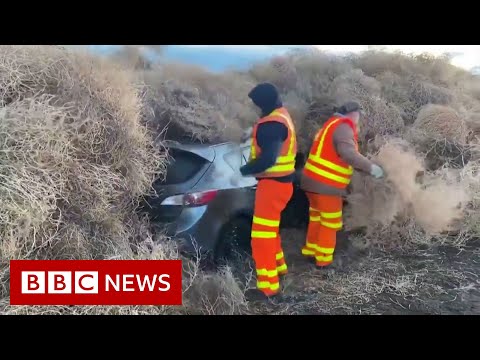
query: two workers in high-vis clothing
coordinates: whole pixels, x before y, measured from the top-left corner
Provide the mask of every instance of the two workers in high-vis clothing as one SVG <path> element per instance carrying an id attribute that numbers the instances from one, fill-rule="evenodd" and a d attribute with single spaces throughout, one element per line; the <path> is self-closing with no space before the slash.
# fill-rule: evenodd
<path id="1" fill-rule="evenodd" d="M 295 174 L 295 161 L 297 150 L 297 145 L 295 129 L 289 113 L 283 105 L 278 91 L 272 84 L 264 83 L 255 87 L 248 96 L 261 111 L 261 116 L 253 128 L 249 162 L 239 170 L 243 176 L 254 176 L 258 179 L 255 201 L 251 235 L 252 255 L 255 263 L 257 284 L 256 289 L 250 292 L 250 296 L 270 297 L 280 293 L 280 276 L 285 275 L 288 270 L 284 255 L 279 231 L 281 215 L 291 198 L 293 193 L 293 182 Z"/>
<path id="2" fill-rule="evenodd" d="M 306 194 L 309 201 L 309 221 L 306 242 L 302 250 L 302 255 L 314 258 L 316 266 L 321 268 L 332 264 L 336 245 L 337 233 L 343 226 L 343 198 L 347 193 L 347 188 L 351 181 L 354 169 L 364 172 L 378 178 L 382 178 L 384 174 L 382 168 L 359 153 L 358 148 L 358 132 L 361 109 L 359 104 L 355 102 L 348 102 L 339 108 L 317 133 L 310 149 L 309 155 L 303 170 L 301 182 L 301 188 Z"/>
<path id="3" fill-rule="evenodd" d="M 278 91 L 272 84 L 263 83 L 256 86 L 248 95 L 253 102 L 261 111 L 261 116 L 252 129 L 252 141 L 249 162 L 239 170 L 243 176 L 255 176 L 258 181 L 256 193 L 251 235 L 252 254 L 256 269 L 256 287 L 246 295 L 251 298 L 269 298 L 280 293 L 280 277 L 288 272 L 279 231 L 281 214 L 292 197 L 295 174 L 295 161 L 297 153 L 297 142 L 294 124 L 287 110 L 283 105 Z M 358 127 L 360 115 L 360 107 L 357 103 L 351 102 L 342 106 L 323 126 L 316 135 L 302 175 L 301 188 L 306 192 L 310 205 L 310 215 L 306 242 L 302 250 L 303 255 L 314 258 L 317 267 L 323 267 L 332 263 L 336 242 L 336 234 L 342 227 L 342 196 L 346 195 L 346 189 L 350 181 L 354 168 L 369 173 L 378 178 L 383 177 L 383 170 L 358 152 Z"/>

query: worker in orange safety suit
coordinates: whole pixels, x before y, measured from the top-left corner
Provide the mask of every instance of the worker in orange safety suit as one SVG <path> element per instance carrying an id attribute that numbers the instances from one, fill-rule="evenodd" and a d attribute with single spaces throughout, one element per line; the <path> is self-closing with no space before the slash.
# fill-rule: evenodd
<path id="1" fill-rule="evenodd" d="M 309 221 L 306 242 L 302 249 L 302 255 L 314 258 L 316 266 L 320 269 L 333 263 L 333 255 L 335 250 L 337 232 L 343 227 L 342 213 L 343 201 L 342 197 L 347 194 L 346 188 L 350 183 L 354 168 L 377 178 L 382 178 L 384 174 L 382 168 L 359 153 L 358 148 L 358 132 L 361 109 L 359 104 L 355 102 L 348 102 L 339 108 L 317 133 L 312 144 L 308 158 L 302 173 L 301 188 L 306 194 L 309 201 Z"/>
<path id="2" fill-rule="evenodd" d="M 263 83 L 254 87 L 248 95 L 252 101 L 261 111 L 261 117 L 253 127 L 251 137 L 252 141 L 249 162 L 240 168 L 241 176 L 254 176 L 258 181 L 257 185 L 251 234 L 252 255 L 255 262 L 257 282 L 256 289 L 252 289 L 247 292 L 247 298 L 254 299 L 265 299 L 277 295 L 280 291 L 279 276 L 286 274 L 288 270 L 281 244 L 281 239 L 279 231 L 281 215 L 293 193 L 293 182 L 295 170 L 295 159 L 297 151 L 297 143 L 294 125 L 288 111 L 283 105 L 278 91 L 273 84 Z"/>

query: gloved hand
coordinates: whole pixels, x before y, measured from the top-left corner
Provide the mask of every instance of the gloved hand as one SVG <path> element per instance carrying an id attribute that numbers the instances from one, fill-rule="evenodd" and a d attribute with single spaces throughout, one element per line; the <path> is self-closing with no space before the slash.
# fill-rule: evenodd
<path id="1" fill-rule="evenodd" d="M 244 176 L 246 175 L 244 175 L 242 170 L 246 168 L 246 165 L 245 165 L 241 167 L 237 170 L 237 171 L 241 177 Z"/>
<path id="2" fill-rule="evenodd" d="M 377 179 L 383 178 L 384 174 L 384 173 L 383 169 L 379 166 L 375 164 L 373 164 L 371 168 L 371 170 L 370 174 Z"/>

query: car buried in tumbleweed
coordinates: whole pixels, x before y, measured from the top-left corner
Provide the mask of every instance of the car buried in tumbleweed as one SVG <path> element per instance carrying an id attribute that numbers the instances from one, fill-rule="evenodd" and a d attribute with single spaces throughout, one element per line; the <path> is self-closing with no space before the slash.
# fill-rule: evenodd
<path id="1" fill-rule="evenodd" d="M 147 199 L 146 208 L 153 222 L 164 229 L 166 234 L 178 240 L 182 251 L 187 254 L 200 254 L 202 258 L 217 262 L 241 253 L 250 253 L 250 234 L 253 215 L 257 180 L 252 177 L 242 177 L 238 169 L 248 161 L 250 150 L 249 142 L 240 145 L 232 142 L 226 142 L 215 144 L 184 144 L 173 141 L 167 141 L 163 144 L 168 152 L 169 160 L 165 177 L 156 181 L 153 185 L 156 195 Z M 292 199 L 282 215 L 281 227 L 297 227 L 305 224 L 308 219 L 308 203 L 295 180 L 295 190 Z"/>

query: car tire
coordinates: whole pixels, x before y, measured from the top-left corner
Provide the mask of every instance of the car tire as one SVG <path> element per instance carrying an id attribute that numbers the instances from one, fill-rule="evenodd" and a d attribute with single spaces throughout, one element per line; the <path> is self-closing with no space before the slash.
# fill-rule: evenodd
<path id="1" fill-rule="evenodd" d="M 238 261 L 243 262 L 251 255 L 251 219 L 241 216 L 230 219 L 221 229 L 214 256 L 216 264 L 222 264 L 236 262 Z"/>

